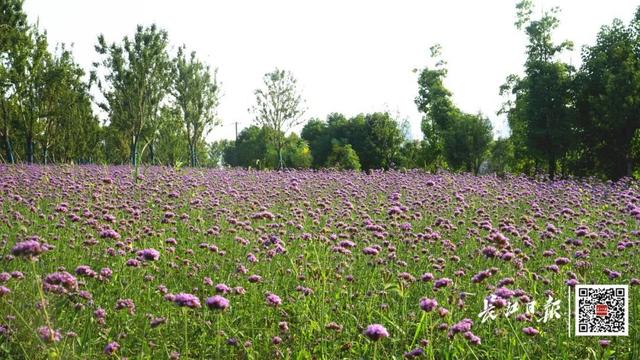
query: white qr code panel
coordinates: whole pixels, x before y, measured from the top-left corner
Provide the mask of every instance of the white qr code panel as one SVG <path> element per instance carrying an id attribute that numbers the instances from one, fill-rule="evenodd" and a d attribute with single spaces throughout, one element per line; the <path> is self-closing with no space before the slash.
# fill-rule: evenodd
<path id="1" fill-rule="evenodd" d="M 629 301 L 628 285 L 576 285 L 575 290 L 575 334 L 578 336 L 627 336 L 628 332 L 629 312 L 628 314 Z"/>

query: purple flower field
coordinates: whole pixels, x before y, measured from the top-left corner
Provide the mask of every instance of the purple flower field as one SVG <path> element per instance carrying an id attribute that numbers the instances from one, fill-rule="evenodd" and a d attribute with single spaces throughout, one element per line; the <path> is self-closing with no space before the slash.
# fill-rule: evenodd
<path id="1" fill-rule="evenodd" d="M 124 358 L 177 359 L 252 359 L 279 358 L 308 359 L 366 358 L 389 359 L 552 359 L 640 358 L 638 315 L 640 189 L 635 181 L 604 182 L 583 180 L 544 182 L 524 178 L 400 172 L 269 172 L 148 167 L 135 182 L 129 166 L 0 166 L 0 359 L 73 359 Z M 578 284 L 629 284 L 629 337 L 575 337 L 569 330 L 569 292 Z M 545 304 L 549 298 L 559 302 L 558 317 L 545 315 Z M 488 305 L 494 310 L 479 317 Z"/>

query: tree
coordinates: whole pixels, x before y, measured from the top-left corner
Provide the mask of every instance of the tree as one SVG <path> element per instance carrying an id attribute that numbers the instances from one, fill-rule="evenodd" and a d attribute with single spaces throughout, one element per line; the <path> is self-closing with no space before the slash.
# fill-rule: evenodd
<path id="1" fill-rule="evenodd" d="M 98 54 L 104 57 L 101 63 L 94 63 L 95 68 L 92 74 L 92 79 L 97 79 L 100 68 L 105 72 L 104 82 L 99 79 L 97 83 L 107 101 L 98 105 L 108 113 L 111 123 L 129 139 L 131 165 L 137 166 L 138 160 L 138 151 L 140 142 L 146 135 L 148 144 L 156 134 L 158 123 L 160 106 L 172 84 L 172 69 L 171 62 L 167 53 L 168 36 L 166 31 L 158 29 L 155 24 L 148 27 L 138 26 L 133 40 L 125 36 L 121 44 L 107 44 L 103 35 L 98 35 L 98 43 L 95 48 Z"/>
<path id="2" fill-rule="evenodd" d="M 19 99 L 17 93 L 20 82 L 25 80 L 21 77 L 27 61 L 26 50 L 30 44 L 29 27 L 26 15 L 22 8 L 23 0 L 8 0 L 0 3 L 0 114 L 1 119 L 0 126 L 0 134 L 5 152 L 7 162 L 15 163 L 15 157 L 12 142 L 13 131 Z"/>
<path id="3" fill-rule="evenodd" d="M 376 113 L 365 115 L 364 131 L 361 135 L 364 143 L 362 147 L 357 151 L 359 156 L 361 165 L 364 170 L 380 168 L 388 169 L 397 166 L 394 162 L 399 153 L 403 138 L 402 134 L 397 122 L 388 113 Z"/>
<path id="4" fill-rule="evenodd" d="M 264 88 L 255 90 L 256 104 L 248 110 L 254 115 L 254 122 L 260 126 L 266 126 L 274 130 L 271 134 L 273 136 L 272 141 L 277 152 L 278 162 L 278 168 L 281 169 L 285 166 L 282 152 L 285 144 L 285 133 L 294 127 L 302 123 L 301 117 L 305 111 L 302 97 L 299 93 L 297 86 L 297 82 L 290 71 L 276 69 L 272 72 L 265 74 L 263 78 Z"/>
<path id="5" fill-rule="evenodd" d="M 332 146 L 332 150 L 327 160 L 326 166 L 332 168 L 336 168 L 340 170 L 354 170 L 359 171 L 361 167 L 358 155 L 353 149 L 350 144 L 342 145 L 335 143 Z"/>
<path id="6" fill-rule="evenodd" d="M 504 176 L 504 174 L 513 170 L 514 154 L 514 148 L 510 138 L 500 138 L 491 143 L 489 150 L 489 171 L 496 173 L 499 176 Z"/>
<path id="7" fill-rule="evenodd" d="M 558 27 L 559 21 L 556 15 L 560 9 L 554 8 L 545 12 L 539 20 L 531 20 L 533 5 L 530 0 L 524 0 L 516 5 L 517 13 L 516 25 L 518 29 L 524 29 L 529 41 L 527 48 L 527 59 L 525 63 L 525 77 L 510 76 L 502 89 L 503 93 L 509 90 L 515 95 L 514 109 L 506 108 L 505 112 L 512 116 L 509 120 L 513 132 L 517 138 L 523 139 L 527 149 L 536 161 L 541 160 L 546 162 L 549 175 L 552 180 L 555 176 L 558 161 L 567 153 L 572 136 L 572 67 L 556 59 L 563 50 L 572 48 L 572 42 L 566 41 L 559 44 L 554 44 L 551 37 L 552 31 Z"/>
<path id="8" fill-rule="evenodd" d="M 291 133 L 285 140 L 285 147 L 283 151 L 285 163 L 288 163 L 291 168 L 300 169 L 306 169 L 311 167 L 313 159 L 308 144 L 295 133 Z"/>
<path id="9" fill-rule="evenodd" d="M 154 156 L 158 163 L 170 166 L 186 163 L 190 157 L 190 153 L 187 152 L 187 137 L 185 134 L 183 119 L 178 108 L 167 106 L 163 106 L 160 110 L 158 130 L 158 139 L 160 139 L 154 148 L 156 154 Z"/>
<path id="10" fill-rule="evenodd" d="M 451 168 L 455 170 L 463 169 L 468 172 L 472 172 L 476 176 L 481 163 L 485 155 L 492 138 L 492 128 L 489 120 L 481 115 L 461 114 L 451 125 L 449 129 L 445 132 L 444 151 L 447 161 Z"/>
<path id="11" fill-rule="evenodd" d="M 213 143 L 208 144 L 207 159 L 206 166 L 211 167 L 218 167 L 221 165 L 228 165 L 224 160 L 224 156 L 227 151 L 233 146 L 233 140 L 222 139 L 222 140 L 211 142 Z"/>
<path id="12" fill-rule="evenodd" d="M 407 169 L 416 168 L 425 168 L 425 162 L 424 151 L 423 147 L 424 145 L 423 141 L 417 140 L 405 140 L 400 149 L 400 152 L 398 158 L 398 165 L 403 168 Z"/>
<path id="13" fill-rule="evenodd" d="M 196 147 L 198 142 L 204 140 L 204 136 L 210 132 L 212 126 L 219 125 L 219 120 L 216 116 L 215 110 L 218 105 L 220 89 L 216 77 L 217 70 L 212 71 L 197 59 L 194 51 L 187 60 L 183 47 L 178 48 L 178 53 L 174 61 L 176 72 L 176 77 L 174 85 L 174 96 L 182 114 L 182 118 L 185 126 L 191 165 L 193 167 L 198 164 Z"/>
<path id="14" fill-rule="evenodd" d="M 305 140 L 308 143 L 312 157 L 312 166 L 317 169 L 325 166 L 328 158 L 332 150 L 332 136 L 331 129 L 327 123 L 319 119 L 311 119 L 306 123 L 301 132 L 301 138 Z"/>
<path id="15" fill-rule="evenodd" d="M 224 162 L 232 166 L 259 168 L 265 167 L 265 158 L 268 150 L 267 145 L 267 141 L 269 129 L 265 127 L 260 127 L 253 125 L 242 130 L 238 135 L 237 141 L 224 153 Z"/>
<path id="16" fill-rule="evenodd" d="M 598 33 L 596 43 L 583 49 L 582 56 L 582 65 L 576 77 L 577 107 L 577 126 L 582 145 L 579 150 L 580 159 L 588 159 L 588 163 L 581 164 L 590 168 L 591 172 L 598 172 L 614 179 L 632 175 L 634 155 L 632 151 L 634 137 L 640 126 L 640 7 L 633 21 L 627 27 L 620 19 L 615 19 L 611 25 L 603 26 Z"/>
<path id="17" fill-rule="evenodd" d="M 39 132 L 37 137 L 42 154 L 42 160 L 45 164 L 52 160 L 59 160 L 63 161 L 76 160 L 80 162 L 90 161 L 99 157 L 95 145 L 98 141 L 99 123 L 91 108 L 91 98 L 88 85 L 83 81 L 84 71 L 73 59 L 72 53 L 62 44 L 59 48 L 59 53 L 53 56 L 45 72 L 45 84 L 41 98 L 41 107 L 43 111 L 40 116 Z"/>
<path id="18" fill-rule="evenodd" d="M 442 48 L 438 43 L 430 48 L 430 57 L 435 64 L 430 67 L 428 66 L 419 71 L 418 84 L 419 87 L 418 94 L 414 101 L 417 106 L 418 110 L 424 114 L 421 124 L 421 129 L 424 136 L 424 142 L 425 160 L 435 168 L 441 166 L 443 155 L 444 140 L 443 136 L 454 120 L 458 115 L 459 111 L 453 103 L 451 99 L 452 93 L 444 86 L 444 80 L 447 74 L 446 63 L 441 57 L 442 53 Z M 415 68 L 413 72 L 418 72 Z"/>
<path id="19" fill-rule="evenodd" d="M 456 170 L 462 169 L 477 174 L 480 165 L 492 137 L 490 121 L 481 115 L 474 115 L 463 112 L 451 100 L 452 93 L 443 85 L 447 74 L 444 60 L 441 59 L 441 48 L 438 44 L 431 48 L 431 58 L 437 63 L 432 68 L 426 67 L 421 71 L 418 81 L 419 87 L 418 95 L 415 100 L 418 110 L 424 113 L 421 126 L 424 135 L 423 148 L 425 153 L 423 158 L 436 166 L 441 166 L 441 159 L 445 159 L 449 168 Z"/>

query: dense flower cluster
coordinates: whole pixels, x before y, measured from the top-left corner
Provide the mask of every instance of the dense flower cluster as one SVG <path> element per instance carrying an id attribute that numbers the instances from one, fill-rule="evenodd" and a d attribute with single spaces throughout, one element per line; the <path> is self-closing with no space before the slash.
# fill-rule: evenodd
<path id="1" fill-rule="evenodd" d="M 628 179 L 606 183 L 590 180 L 547 181 L 514 177 L 431 174 L 419 171 L 372 171 L 368 173 L 320 171 L 270 171 L 149 168 L 145 175 L 134 179 L 128 167 L 65 166 L 0 167 L 0 262 L 0 357 L 23 358 L 22 349 L 50 348 L 46 354 L 75 346 L 81 358 L 118 357 L 187 358 L 252 357 L 372 358 L 377 350 L 379 358 L 473 358 L 457 351 L 473 351 L 480 358 L 503 352 L 518 357 L 523 346 L 530 358 L 545 358 L 546 344 L 583 349 L 585 343 L 555 331 L 562 326 L 542 322 L 544 301 L 549 297 L 567 302 L 566 294 L 579 284 L 616 283 L 640 286 L 640 191 L 637 183 Z M 585 347 L 601 346 L 623 358 L 628 354 L 629 342 L 600 339 Z M 497 322 L 487 325 L 477 313 L 486 305 Z M 518 346 L 511 345 L 511 337 L 519 339 Z M 578 350 L 576 357 L 591 356 Z M 511 322 L 500 321 L 509 313 Z M 14 341 L 19 334 L 22 347 Z"/>

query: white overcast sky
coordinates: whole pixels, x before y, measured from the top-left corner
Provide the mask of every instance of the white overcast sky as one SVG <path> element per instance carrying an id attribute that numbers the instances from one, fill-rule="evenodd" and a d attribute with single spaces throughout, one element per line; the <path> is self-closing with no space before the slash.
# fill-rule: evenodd
<path id="1" fill-rule="evenodd" d="M 348 116 L 386 110 L 410 120 L 412 138 L 421 138 L 419 114 L 413 101 L 417 93 L 417 75 L 410 70 L 429 64 L 428 48 L 436 42 L 442 45 L 449 72 L 446 84 L 452 92 L 455 103 L 466 112 L 484 112 L 492 121 L 496 135 L 506 135 L 506 123 L 495 114 L 503 101 L 498 92 L 507 75 L 522 71 L 526 37 L 514 27 L 516 0 L 382 1 L 329 0 L 315 1 L 293 0 L 178 1 L 88 0 L 26 0 L 24 7 L 31 21 L 39 21 L 40 27 L 47 30 L 51 47 L 60 41 L 73 45 L 75 58 L 87 71 L 98 58 L 94 49 L 98 33 L 103 33 L 109 42 L 120 41 L 126 35 L 132 36 L 137 24 L 147 25 L 154 23 L 167 30 L 173 53 L 178 45 L 184 44 L 212 67 L 217 67 L 224 94 L 218 109 L 223 125 L 214 129 L 208 139 L 233 138 L 233 122 L 238 121 L 240 129 L 251 124 L 251 118 L 247 110 L 254 101 L 253 91 L 260 86 L 262 76 L 276 67 L 291 70 L 298 80 L 308 107 L 305 117 L 325 118 L 329 112 L 341 112 Z M 600 27 L 617 17 L 628 23 L 640 1 L 618 0 L 537 0 L 536 16 L 543 9 L 559 6 L 561 24 L 555 35 L 556 40 L 571 39 L 577 47 L 565 59 L 576 65 L 580 64 L 580 46 L 593 43 Z"/>

